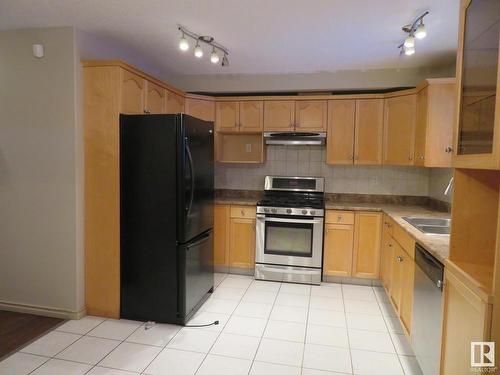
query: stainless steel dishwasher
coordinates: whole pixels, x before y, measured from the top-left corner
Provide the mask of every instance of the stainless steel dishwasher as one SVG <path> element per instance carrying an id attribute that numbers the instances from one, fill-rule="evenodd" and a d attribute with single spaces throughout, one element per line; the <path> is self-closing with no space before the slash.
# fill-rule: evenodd
<path id="1" fill-rule="evenodd" d="M 417 243 L 415 246 L 415 261 L 416 265 L 415 269 L 414 290 L 413 311 L 411 335 L 412 346 L 420 366 L 424 375 L 438 375 L 440 363 L 443 296 L 442 297 L 443 286 L 444 268 L 443 264 L 439 261 L 426 250 Z"/>

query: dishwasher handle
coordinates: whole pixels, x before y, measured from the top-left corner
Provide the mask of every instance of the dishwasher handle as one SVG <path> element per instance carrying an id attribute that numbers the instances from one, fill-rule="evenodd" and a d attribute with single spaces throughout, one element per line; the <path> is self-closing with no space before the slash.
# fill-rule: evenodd
<path id="1" fill-rule="evenodd" d="M 440 262 L 425 249 L 416 242 L 415 249 L 415 263 L 426 275 L 436 286 L 436 287 L 442 291 L 443 287 L 444 269 L 444 265 Z"/>

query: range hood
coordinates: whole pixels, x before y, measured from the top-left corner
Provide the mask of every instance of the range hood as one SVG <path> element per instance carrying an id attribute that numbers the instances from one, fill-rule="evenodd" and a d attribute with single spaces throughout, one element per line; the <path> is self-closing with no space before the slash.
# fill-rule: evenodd
<path id="1" fill-rule="evenodd" d="M 265 143 L 269 145 L 324 145 L 326 138 L 326 132 L 264 132 Z"/>

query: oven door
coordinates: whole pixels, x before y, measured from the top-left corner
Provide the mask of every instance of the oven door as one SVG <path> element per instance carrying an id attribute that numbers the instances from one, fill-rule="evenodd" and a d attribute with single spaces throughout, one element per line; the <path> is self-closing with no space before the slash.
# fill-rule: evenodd
<path id="1" fill-rule="evenodd" d="M 322 256 L 323 225 L 324 219 L 316 217 L 287 218 L 269 216 L 258 214 L 256 218 L 257 222 L 256 235 L 256 263 L 262 263 L 280 265 L 310 267 L 321 268 Z"/>

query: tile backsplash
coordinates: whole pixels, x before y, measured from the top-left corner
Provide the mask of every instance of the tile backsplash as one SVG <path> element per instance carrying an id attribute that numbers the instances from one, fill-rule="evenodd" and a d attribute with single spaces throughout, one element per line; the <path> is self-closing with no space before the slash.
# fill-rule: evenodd
<path id="1" fill-rule="evenodd" d="M 260 165 L 230 164 L 216 163 L 215 174 L 215 188 L 220 189 L 263 190 L 264 176 L 269 175 L 302 176 L 325 176 L 326 190 L 329 193 L 382 194 L 391 195 L 402 195 L 425 196 L 429 195 L 429 169 L 417 167 L 373 166 L 332 166 L 326 164 L 326 150 L 324 146 L 267 146 L 267 159 L 265 163 Z"/>

